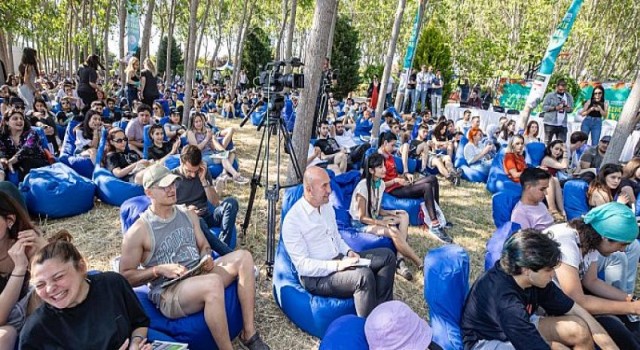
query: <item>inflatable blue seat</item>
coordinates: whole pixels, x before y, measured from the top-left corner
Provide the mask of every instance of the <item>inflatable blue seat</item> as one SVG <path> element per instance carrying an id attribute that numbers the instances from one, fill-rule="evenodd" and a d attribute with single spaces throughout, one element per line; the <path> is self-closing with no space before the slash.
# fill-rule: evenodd
<path id="1" fill-rule="evenodd" d="M 164 115 L 165 116 L 169 116 L 170 114 L 170 110 L 169 101 L 165 99 L 157 99 L 153 102 L 159 102 L 162 107 Z"/>
<path id="2" fill-rule="evenodd" d="M 40 146 L 41 146 L 43 150 L 49 150 L 49 144 L 43 129 L 39 127 L 36 127 L 32 126 L 31 129 L 37 133 L 40 141 Z M 12 183 L 17 186 L 19 185 L 19 176 L 18 172 L 12 171 L 14 172 L 8 171 L 7 170 L 6 176 L 6 180 Z"/>
<path id="3" fill-rule="evenodd" d="M 257 108 L 250 116 L 251 122 L 254 126 L 259 126 L 266 114 L 267 109 L 267 105 L 265 103 L 264 105 Z"/>
<path id="4" fill-rule="evenodd" d="M 429 308 L 430 321 L 433 332 L 433 341 L 446 350 L 462 350 L 463 346 L 461 330 L 459 326 L 465 299 L 469 288 L 469 256 L 461 246 L 449 244 L 429 251 L 424 260 L 424 296 Z"/>
<path id="5" fill-rule="evenodd" d="M 412 173 L 416 172 L 418 168 L 419 162 L 417 159 L 412 158 L 408 158 L 408 172 Z M 397 171 L 400 175 L 404 173 L 404 167 L 402 163 L 402 158 L 398 156 L 393 156 Z M 376 147 L 370 147 L 365 153 L 365 158 L 378 151 Z M 434 175 L 439 173 L 436 168 Z"/>
<path id="6" fill-rule="evenodd" d="M 146 210 L 150 204 L 150 199 L 145 195 L 129 198 L 120 207 L 121 231 L 124 235 L 134 222 L 139 218 L 140 214 Z M 237 232 L 235 226 L 233 227 L 229 246 L 232 250 L 236 247 L 237 239 Z M 215 227 L 209 230 L 218 238 L 220 234 L 220 227 Z M 210 209 L 211 211 L 215 208 L 209 203 Z"/>
<path id="7" fill-rule="evenodd" d="M 95 185 L 89 180 L 81 176 L 71 168 L 61 163 L 57 163 L 48 166 L 31 170 L 20 185 L 20 190 L 24 196 L 29 212 L 35 215 L 40 215 L 47 216 L 51 218 L 59 218 L 72 216 L 88 212 L 92 208 L 94 203 Z"/>
<path id="8" fill-rule="evenodd" d="M 503 147 L 494 158 L 490 169 L 486 187 L 489 192 L 494 193 L 501 191 L 510 190 L 513 192 L 521 192 L 521 185 L 511 180 L 507 175 L 504 170 L 503 162 L 506 151 Z"/>
<path id="9" fill-rule="evenodd" d="M 589 186 L 586 181 L 579 179 L 573 179 L 565 183 L 563 188 L 564 208 L 568 220 L 578 218 L 587 213 L 589 209 L 587 195 L 587 191 Z"/>
<path id="10" fill-rule="evenodd" d="M 319 346 L 319 350 L 368 350 L 369 348 L 364 330 L 365 324 L 365 319 L 354 315 L 344 315 L 333 321 L 329 326 Z"/>
<path id="11" fill-rule="evenodd" d="M 505 223 L 511 220 L 511 215 L 514 208 L 520 199 L 521 195 L 520 192 L 506 191 L 502 191 L 497 193 L 492 196 L 492 214 L 494 223 L 497 228 L 501 227 Z"/>
<path id="12" fill-rule="evenodd" d="M 158 309 L 151 301 L 148 297 L 148 287 L 142 286 L 134 289 L 136 295 L 140 301 L 143 308 L 150 321 L 150 330 L 148 337 L 150 341 L 157 340 L 164 340 L 155 337 L 167 337 L 175 341 L 189 344 L 189 349 L 194 350 L 201 350 L 218 349 L 207 325 L 205 320 L 203 311 L 184 317 L 175 319 L 169 319 L 163 316 Z M 237 282 L 234 282 L 226 288 L 224 298 L 230 338 L 233 339 L 239 335 L 242 329 L 242 314 L 238 297 L 237 288 Z"/>
<path id="13" fill-rule="evenodd" d="M 422 197 L 419 199 L 399 198 L 395 197 L 387 193 L 384 193 L 382 199 L 381 208 L 389 210 L 403 210 L 407 212 L 409 216 L 411 226 L 419 226 L 424 224 L 424 222 L 420 220 L 419 213 L 420 215 L 420 206 L 423 201 Z"/>
<path id="14" fill-rule="evenodd" d="M 479 182 L 486 183 L 489 174 L 473 168 L 469 166 L 464 156 L 464 148 L 468 142 L 467 138 L 463 136 L 460 142 L 456 151 L 455 158 L 454 166 L 462 171 L 462 178 L 468 181 L 473 182 Z"/>
<path id="15" fill-rule="evenodd" d="M 536 167 L 540 166 L 543 158 L 544 158 L 545 154 L 544 155 L 546 145 L 542 142 L 532 142 L 527 144 L 526 143 L 525 157 L 526 163 L 531 167 Z"/>
<path id="16" fill-rule="evenodd" d="M 74 128 L 81 123 L 75 120 L 70 120 L 65 130 L 63 142 L 60 151 L 59 161 L 69 166 L 79 174 L 91 180 L 95 166 L 89 157 L 75 156 L 75 144 L 76 138 Z"/>
<path id="17" fill-rule="evenodd" d="M 121 180 L 114 175 L 107 169 L 102 167 L 101 162 L 97 162 L 93 175 L 93 181 L 96 186 L 96 192 L 99 199 L 108 204 L 115 206 L 120 206 L 125 201 L 130 198 L 142 195 L 144 194 L 143 186 Z M 102 136 L 98 148 L 96 159 L 102 159 L 105 148 L 107 133 L 106 129 L 103 129 Z"/>
<path id="18" fill-rule="evenodd" d="M 332 321 L 343 315 L 356 314 L 354 300 L 350 298 L 345 299 L 317 296 L 307 292 L 300 283 L 297 272 L 283 243 L 280 239 L 274 261 L 273 284 L 274 297 L 276 302 L 286 316 L 297 326 L 306 332 L 321 339 Z M 303 190 L 302 184 L 288 189 L 284 192 L 281 214 L 283 218 L 296 201 L 302 196 Z"/>
<path id="19" fill-rule="evenodd" d="M 485 271 L 489 269 L 494 266 L 495 262 L 500 259 L 500 258 L 504 243 L 513 233 L 517 232 L 521 228 L 519 224 L 509 221 L 507 221 L 494 232 L 491 237 L 487 242 L 486 246 L 485 261 Z"/>

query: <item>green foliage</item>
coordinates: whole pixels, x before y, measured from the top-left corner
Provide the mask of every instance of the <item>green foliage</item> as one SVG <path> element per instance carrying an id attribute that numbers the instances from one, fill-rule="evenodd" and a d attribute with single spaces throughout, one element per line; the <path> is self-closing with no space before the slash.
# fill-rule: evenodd
<path id="1" fill-rule="evenodd" d="M 440 70 L 445 83 L 443 94 L 446 98 L 449 94 L 453 85 L 451 80 L 453 75 L 453 68 L 451 51 L 449 45 L 449 39 L 445 35 L 433 22 L 422 29 L 419 42 L 417 47 L 413 64 L 414 71 L 419 71 L 422 65 L 433 66 L 435 71 Z"/>
<path id="2" fill-rule="evenodd" d="M 184 66 L 184 60 L 180 48 L 177 46 L 175 38 L 172 41 L 171 50 L 172 48 L 171 61 L 171 69 L 173 74 L 182 74 Z M 166 36 L 161 39 L 157 53 L 156 52 L 157 69 L 159 73 L 164 73 L 166 69 L 166 65 L 167 45 L 168 38 Z"/>
<path id="3" fill-rule="evenodd" d="M 345 16 L 339 16 L 336 22 L 332 51 L 331 64 L 332 68 L 337 71 L 338 76 L 337 85 L 333 87 L 334 97 L 339 98 L 347 97 L 348 93 L 356 89 L 360 82 L 360 77 L 358 73 L 361 54 L 359 47 L 359 33 L 351 24 L 349 19 Z"/>
<path id="4" fill-rule="evenodd" d="M 381 80 L 384 69 L 384 65 L 380 64 L 372 64 L 367 66 L 366 66 L 363 72 L 362 71 L 362 76 L 365 81 L 371 81 L 374 75 L 376 76 Z"/>
<path id="5" fill-rule="evenodd" d="M 260 27 L 253 27 L 248 32 L 242 57 L 242 68 L 246 70 L 250 86 L 256 76 L 258 76 L 260 70 L 259 66 L 263 66 L 272 59 L 272 55 L 269 38 L 265 32 Z"/>

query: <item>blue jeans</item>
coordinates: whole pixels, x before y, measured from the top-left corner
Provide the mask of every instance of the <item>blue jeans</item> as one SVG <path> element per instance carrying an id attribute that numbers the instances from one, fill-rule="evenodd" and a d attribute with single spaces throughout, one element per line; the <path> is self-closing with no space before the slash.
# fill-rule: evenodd
<path id="1" fill-rule="evenodd" d="M 442 103 L 442 95 L 438 95 L 433 93 L 431 95 L 431 102 L 432 118 L 437 119 L 440 115 L 442 112 L 442 107 L 441 109 Z"/>
<path id="2" fill-rule="evenodd" d="M 213 212 L 203 218 L 209 228 L 216 227 L 220 227 L 221 229 L 219 239 L 228 245 L 230 245 L 232 233 L 234 227 L 239 206 L 237 200 L 231 196 L 221 201 L 219 205 L 215 208 Z"/>
<path id="3" fill-rule="evenodd" d="M 426 101 L 428 90 L 426 89 L 422 91 L 418 91 L 417 93 L 419 96 L 419 97 L 421 104 L 421 111 L 423 111 L 427 110 Z"/>
<path id="4" fill-rule="evenodd" d="M 414 89 L 407 89 L 405 94 L 403 103 L 402 108 L 402 112 L 406 111 L 406 107 L 408 103 L 409 97 L 411 100 L 411 108 L 410 112 L 415 112 L 416 100 L 416 90 Z"/>
<path id="5" fill-rule="evenodd" d="M 592 117 L 588 116 L 584 118 L 581 124 L 581 131 L 585 133 L 589 136 L 591 133 L 591 145 L 595 147 L 598 143 L 600 138 L 602 127 L 602 122 L 603 124 L 602 118 L 598 117 Z"/>

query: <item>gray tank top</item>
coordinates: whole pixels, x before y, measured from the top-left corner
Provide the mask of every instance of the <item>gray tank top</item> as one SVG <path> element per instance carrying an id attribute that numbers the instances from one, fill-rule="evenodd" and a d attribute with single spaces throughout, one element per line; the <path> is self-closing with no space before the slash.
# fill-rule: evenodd
<path id="1" fill-rule="evenodd" d="M 185 206 L 175 206 L 173 215 L 167 219 L 163 219 L 156 215 L 151 211 L 150 207 L 141 214 L 140 217 L 146 225 L 148 230 L 151 234 L 151 253 L 148 258 L 143 264 L 144 268 L 165 264 L 179 264 L 185 266 L 188 270 L 198 264 L 200 260 L 200 255 L 196 240 L 192 222 L 189 219 Z M 162 291 L 161 284 L 169 279 L 162 277 L 150 282 L 149 298 L 158 306 Z"/>

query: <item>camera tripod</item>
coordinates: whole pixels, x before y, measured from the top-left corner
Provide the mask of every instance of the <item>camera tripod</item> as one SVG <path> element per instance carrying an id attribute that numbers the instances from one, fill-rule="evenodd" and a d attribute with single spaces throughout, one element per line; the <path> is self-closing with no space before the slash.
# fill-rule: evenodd
<path id="1" fill-rule="evenodd" d="M 251 189 L 245 217 L 241 227 L 242 237 L 245 238 L 249 224 L 258 185 L 265 188 L 265 197 L 268 203 L 267 208 L 267 231 L 266 260 L 267 276 L 272 278 L 275 253 L 276 205 L 279 200 L 280 189 L 292 187 L 302 182 L 302 173 L 297 158 L 293 149 L 291 136 L 286 129 L 281 113 L 284 106 L 284 95 L 276 94 L 271 105 L 268 98 L 264 98 L 250 111 L 241 124 L 241 128 L 254 110 L 259 106 L 267 104 L 266 114 L 257 128 L 258 132 L 263 127 L 260 144 L 256 155 L 255 164 L 251 180 Z M 281 148 L 283 142 L 296 176 L 296 182 L 282 186 L 280 182 L 281 156 Z M 269 166 L 272 162 L 271 155 L 271 146 L 272 136 L 277 137 L 277 144 L 275 152 L 275 163 L 277 170 L 274 180 L 270 177 Z M 263 171 L 265 175 L 265 182 L 262 182 Z"/>

